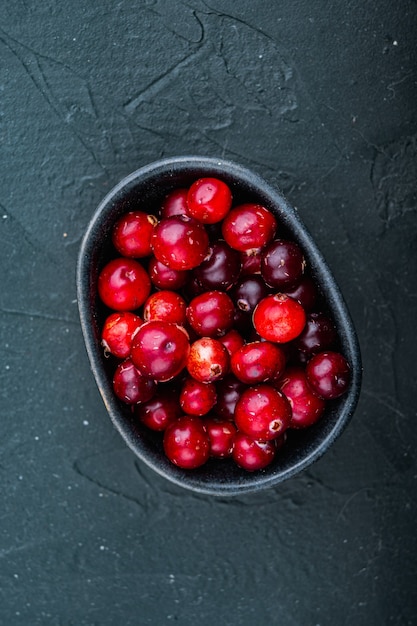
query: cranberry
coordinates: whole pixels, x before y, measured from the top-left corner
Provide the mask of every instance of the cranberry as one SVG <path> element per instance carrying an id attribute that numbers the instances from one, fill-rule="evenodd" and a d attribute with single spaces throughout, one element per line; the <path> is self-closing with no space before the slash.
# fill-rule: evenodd
<path id="1" fill-rule="evenodd" d="M 203 337 L 196 340 L 191 346 L 187 360 L 187 367 L 188 371 L 192 377 L 201 382 L 206 383 L 213 382 L 224 377 L 227 373 L 229 369 L 229 354 L 226 348 L 219 340 L 208 337 Z"/>
<path id="2" fill-rule="evenodd" d="M 134 407 L 134 414 L 144 425 L 152 430 L 161 432 L 165 430 L 168 425 L 184 414 L 179 403 L 179 397 L 177 392 L 172 389 L 160 389 L 159 386 L 157 395 L 146 402 L 139 404 Z"/>
<path id="3" fill-rule="evenodd" d="M 251 314 L 259 302 L 268 295 L 270 294 L 270 290 L 266 285 L 264 281 L 260 275 L 255 275 L 242 278 L 232 289 L 230 293 L 230 296 L 236 304 L 237 308 L 246 313 L 250 313 Z"/>
<path id="4" fill-rule="evenodd" d="M 187 188 L 178 188 L 169 193 L 165 198 L 161 206 L 160 214 L 161 218 L 165 218 L 170 217 L 174 215 L 188 215 L 188 206 L 187 202 L 188 190 Z"/>
<path id="5" fill-rule="evenodd" d="M 144 304 L 143 315 L 145 321 L 158 320 L 162 320 L 182 325 L 186 320 L 186 308 L 187 306 L 185 300 L 176 292 L 168 290 L 161 290 L 150 295 Z"/>
<path id="6" fill-rule="evenodd" d="M 227 184 L 216 178 L 208 177 L 199 179 L 192 184 L 188 193 L 188 210 L 190 215 L 203 223 L 212 224 L 219 222 L 224 218 L 231 208 L 232 202 L 232 194 L 230 189 Z"/>
<path id="7" fill-rule="evenodd" d="M 291 404 L 292 414 L 290 425 L 291 428 L 302 428 L 310 426 L 316 422 L 322 416 L 325 406 L 325 401 L 314 393 L 308 384 L 304 369 L 300 367 L 289 367 L 285 372 L 279 383 L 280 388 Z"/>
<path id="8" fill-rule="evenodd" d="M 160 289 L 176 290 L 182 288 L 188 280 L 189 272 L 185 270 L 175 270 L 158 261 L 155 257 L 152 257 L 149 262 L 148 268 L 149 276 L 154 286 Z"/>
<path id="9" fill-rule="evenodd" d="M 277 294 L 268 296 L 259 302 L 253 314 L 253 323 L 256 331 L 263 339 L 274 342 L 285 343 L 295 339 L 302 331 L 306 322 L 306 314 L 302 306 L 295 300 L 284 294 Z"/>
<path id="10" fill-rule="evenodd" d="M 240 256 L 238 252 L 234 250 L 224 241 L 219 241 L 211 245 L 207 258 L 193 271 L 193 275 L 201 286 L 206 290 L 228 290 L 238 279 L 240 274 L 241 266 Z"/>
<path id="11" fill-rule="evenodd" d="M 283 371 L 286 363 L 286 358 L 284 353 L 280 347 L 271 342 L 256 341 L 244 345 L 232 354 L 230 363 L 232 372 L 238 379 L 247 384 L 253 384 L 270 380 L 279 377 Z"/>
<path id="12" fill-rule="evenodd" d="M 307 364 L 306 369 L 306 374 L 308 382 L 312 390 L 323 399 L 328 400 L 337 398 L 344 394 L 349 386 L 350 378 L 350 368 L 349 364 L 343 355 L 337 352 L 328 351 L 318 353 L 311 358 Z"/>
<path id="13" fill-rule="evenodd" d="M 288 428 L 291 418 L 291 407 L 287 398 L 279 391 L 273 387 L 267 384 L 260 384 L 248 388 L 243 392 L 236 405 L 234 418 L 237 428 L 254 439 L 265 440 L 275 439 Z"/>
<path id="14" fill-rule="evenodd" d="M 216 415 L 227 420 L 233 420 L 236 404 L 241 395 L 246 388 L 246 385 L 239 380 L 232 374 L 228 374 L 221 380 L 216 383 L 217 395 L 217 401 L 214 410 Z"/>
<path id="15" fill-rule="evenodd" d="M 234 313 L 235 309 L 231 298 L 224 292 L 213 290 L 201 294 L 192 299 L 186 311 L 187 321 L 193 329 L 199 336 L 214 337 L 218 337 L 226 333 L 233 326 Z"/>
<path id="16" fill-rule="evenodd" d="M 132 311 L 140 307 L 149 295 L 151 288 L 151 283 L 148 275 L 146 271 L 140 263 L 132 259 L 124 258 L 120 257 L 110 261 L 102 270 L 99 275 L 98 282 L 98 292 L 100 298 L 106 306 L 116 311 Z"/>
<path id="17" fill-rule="evenodd" d="M 282 291 L 287 295 L 298 301 L 306 311 L 311 311 L 316 305 L 318 298 L 318 290 L 315 281 L 309 276 L 304 275 L 296 286 L 290 289 L 286 288 Z"/>
<path id="18" fill-rule="evenodd" d="M 209 459 L 210 449 L 209 437 L 203 423 L 202 419 L 196 416 L 182 416 L 169 425 L 164 432 L 163 445 L 165 453 L 168 458 L 171 462 L 179 467 L 186 469 L 193 469 L 201 466 Z"/>
<path id="19" fill-rule="evenodd" d="M 157 381 L 167 381 L 179 374 L 185 366 L 190 348 L 188 335 L 183 327 L 169 322 L 156 320 L 144 323 L 137 332 L 132 343 L 131 356 L 135 365 L 144 375 Z"/>
<path id="20" fill-rule="evenodd" d="M 235 426 L 231 421 L 223 420 L 213 417 L 208 417 L 204 419 L 204 424 L 209 437 L 210 447 L 210 456 L 217 458 L 226 458 L 232 455 L 234 440 L 237 430 Z"/>
<path id="21" fill-rule="evenodd" d="M 111 313 L 105 320 L 102 331 L 102 344 L 105 350 L 105 353 L 109 353 L 118 358 L 124 359 L 129 356 L 132 342 L 132 337 L 143 322 L 140 317 L 131 312 Z"/>
<path id="22" fill-rule="evenodd" d="M 113 228 L 112 237 L 113 244 L 118 251 L 122 256 L 140 258 L 145 257 L 151 254 L 151 238 L 154 227 L 158 221 L 156 217 L 140 211 L 126 213 L 118 219 Z"/>
<path id="23" fill-rule="evenodd" d="M 232 455 L 233 459 L 238 466 L 248 471 L 253 471 L 260 470 L 271 464 L 274 459 L 276 451 L 276 446 L 275 441 L 261 441 L 255 440 L 246 434 L 241 432 L 237 432 L 234 438 Z"/>
<path id="24" fill-rule="evenodd" d="M 187 377 L 184 382 L 180 394 L 180 404 L 182 409 L 185 414 L 202 416 L 208 413 L 212 409 L 216 402 L 216 386 L 212 383 L 203 383 L 191 377 Z"/>
<path id="25" fill-rule="evenodd" d="M 151 242 L 154 255 L 158 260 L 172 269 L 179 270 L 188 270 L 197 267 L 204 259 L 207 256 L 209 248 L 209 239 L 206 230 L 202 224 L 187 216 L 174 215 L 170 217 L 162 219 L 154 229 Z"/>
<path id="26" fill-rule="evenodd" d="M 323 313 L 319 312 L 312 312 L 307 315 L 306 324 L 302 332 L 296 339 L 294 343 L 295 348 L 309 356 L 315 353 L 329 349 L 333 346 L 337 338 L 336 329 L 331 319 Z"/>
<path id="27" fill-rule="evenodd" d="M 248 251 L 260 248 L 267 244 L 274 236 L 277 225 L 274 215 L 267 209 L 259 204 L 249 203 L 232 208 L 222 223 L 222 231 L 223 237 L 230 247 L 240 251 Z"/>
<path id="28" fill-rule="evenodd" d="M 143 376 L 141 372 L 137 369 L 131 359 L 128 358 L 117 366 L 113 379 L 113 390 L 118 398 L 127 404 L 136 404 L 140 402 L 146 402 L 152 398 L 156 391 L 156 386 L 155 382 Z"/>
<path id="29" fill-rule="evenodd" d="M 227 349 L 230 355 L 231 355 L 237 350 L 244 344 L 244 340 L 240 333 L 236 329 L 232 328 L 232 329 L 222 336 L 218 338 L 221 342 Z"/>
<path id="30" fill-rule="evenodd" d="M 261 274 L 267 284 L 271 287 L 282 291 L 286 289 L 295 286 L 302 278 L 306 264 L 303 253 L 298 245 L 294 242 L 280 239 L 276 239 L 267 245 L 262 254 L 261 259 Z"/>
<path id="31" fill-rule="evenodd" d="M 260 274 L 261 268 L 261 259 L 262 247 L 257 249 L 253 249 L 246 251 L 240 253 L 242 266 L 241 271 L 241 276 Z"/>

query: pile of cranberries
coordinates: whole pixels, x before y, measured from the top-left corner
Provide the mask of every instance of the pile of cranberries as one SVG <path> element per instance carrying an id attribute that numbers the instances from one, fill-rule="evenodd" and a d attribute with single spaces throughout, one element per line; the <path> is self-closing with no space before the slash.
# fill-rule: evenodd
<path id="1" fill-rule="evenodd" d="M 252 472 L 268 466 L 285 443 L 289 430 L 308 428 L 320 419 L 327 403 L 345 393 L 350 381 L 350 366 L 340 351 L 336 329 L 299 245 L 290 238 L 269 209 L 254 202 L 234 203 L 230 187 L 218 178 L 206 177 L 169 193 L 153 215 L 135 209 L 120 216 L 111 231 L 114 256 L 99 273 L 98 293 L 107 314 L 100 333 L 105 355 L 114 358 L 113 390 L 117 397 L 131 408 L 133 417 L 148 428 L 161 433 L 164 452 L 170 461 L 181 468 L 192 469 L 202 466 L 209 458 L 232 459 L 240 467 Z"/>

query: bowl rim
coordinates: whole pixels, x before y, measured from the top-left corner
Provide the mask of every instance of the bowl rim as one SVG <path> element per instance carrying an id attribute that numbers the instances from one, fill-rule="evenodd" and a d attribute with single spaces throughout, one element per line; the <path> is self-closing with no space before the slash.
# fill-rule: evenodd
<path id="1" fill-rule="evenodd" d="M 302 221 L 297 211 L 287 200 L 280 190 L 255 172 L 229 159 L 191 155 L 183 155 L 156 160 L 131 172 L 110 189 L 93 212 L 82 240 L 78 255 L 76 273 L 77 300 L 82 331 L 91 369 L 103 400 L 113 424 L 139 459 L 156 472 L 176 485 L 202 494 L 226 497 L 244 494 L 275 486 L 304 470 L 319 459 L 342 433 L 354 414 L 359 398 L 362 379 L 362 364 L 359 342 L 348 307 L 328 265 L 309 231 Z M 104 369 L 100 364 L 100 355 L 91 322 L 91 308 L 88 304 L 91 293 L 90 262 L 105 218 L 109 216 L 125 195 L 139 184 L 167 175 L 183 174 L 190 171 L 199 170 L 195 178 L 205 175 L 226 175 L 248 186 L 256 196 L 263 196 L 270 201 L 271 207 L 282 223 L 296 233 L 296 238 L 308 253 L 310 263 L 319 271 L 321 284 L 327 296 L 331 294 L 332 305 L 331 309 L 338 319 L 339 333 L 344 350 L 351 365 L 351 380 L 349 390 L 343 398 L 342 410 L 324 438 L 299 460 L 284 470 L 268 474 L 260 472 L 248 473 L 246 479 L 232 484 L 203 482 L 196 473 L 179 470 L 174 465 L 162 466 L 143 450 L 138 449 L 136 441 L 131 438 L 121 422 L 118 402 L 110 391 Z"/>

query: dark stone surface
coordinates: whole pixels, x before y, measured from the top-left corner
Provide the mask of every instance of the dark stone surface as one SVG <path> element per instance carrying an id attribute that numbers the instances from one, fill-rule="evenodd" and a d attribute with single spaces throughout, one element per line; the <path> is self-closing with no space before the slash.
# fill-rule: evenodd
<path id="1" fill-rule="evenodd" d="M 2 501 L 0 520 L 0 623 L 5 625 L 134 626 L 138 624 L 332 626 L 407 626 L 417 623 L 415 592 L 416 556 L 416 375 L 417 171 L 416 2 L 292 2 L 172 1 L 32 2 L 3 3 L 0 31 L 1 241 L 0 338 L 0 469 Z M 231 500 L 193 495 L 173 486 L 140 464 L 112 427 L 89 368 L 76 307 L 75 266 L 81 238 L 91 215 L 106 192 L 126 174 L 160 157 L 190 153 L 230 158 L 246 165 L 283 189 L 315 237 L 344 293 L 361 341 L 364 372 L 362 396 L 350 426 L 330 451 L 308 471 L 272 490 Z"/>

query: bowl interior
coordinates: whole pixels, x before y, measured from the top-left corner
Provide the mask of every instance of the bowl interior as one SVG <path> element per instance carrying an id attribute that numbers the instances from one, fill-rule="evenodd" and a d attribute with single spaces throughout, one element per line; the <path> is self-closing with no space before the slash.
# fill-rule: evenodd
<path id="1" fill-rule="evenodd" d="M 99 389 L 113 423 L 127 443 L 139 458 L 160 474 L 177 484 L 195 491 L 215 495 L 234 495 L 272 486 L 304 469 L 321 456 L 341 433 L 354 412 L 358 400 L 361 378 L 361 362 L 357 336 L 341 293 L 324 259 L 298 215 L 281 193 L 249 170 L 229 161 L 197 157 L 179 157 L 156 162 L 138 170 L 120 182 L 102 201 L 92 217 L 80 249 L 77 272 L 78 303 L 82 328 L 90 363 Z M 233 462 L 211 460 L 199 469 L 188 471 L 175 467 L 163 454 L 160 434 L 148 430 L 133 419 L 130 409 L 116 398 L 112 390 L 112 379 L 115 365 L 112 359 L 105 358 L 100 342 L 101 327 L 109 311 L 99 300 L 97 292 L 97 279 L 102 268 L 112 258 L 117 256 L 111 243 L 111 232 L 114 222 L 125 212 L 136 209 L 151 213 L 157 210 L 166 193 L 179 187 L 187 187 L 201 176 L 216 176 L 223 179 L 231 188 L 235 205 L 244 202 L 257 202 L 269 208 L 278 218 L 280 236 L 288 236 L 297 241 L 303 249 L 313 276 L 319 283 L 328 309 L 335 323 L 340 339 L 340 348 L 352 367 L 352 380 L 348 392 L 339 399 L 328 402 L 324 416 L 313 426 L 304 430 L 289 432 L 287 443 L 280 451 L 273 463 L 264 470 L 252 473 L 239 469 Z"/>

